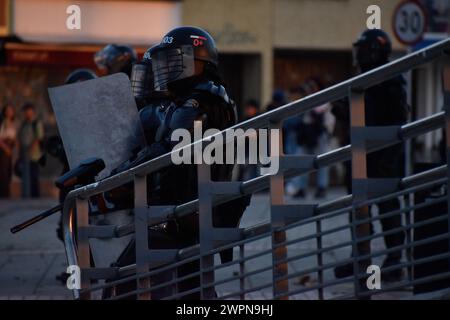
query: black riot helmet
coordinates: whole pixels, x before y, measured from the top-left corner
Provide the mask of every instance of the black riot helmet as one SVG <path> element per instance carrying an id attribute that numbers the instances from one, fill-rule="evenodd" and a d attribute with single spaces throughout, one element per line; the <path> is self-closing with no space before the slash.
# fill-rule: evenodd
<path id="1" fill-rule="evenodd" d="M 92 70 L 88 69 L 76 69 L 68 75 L 65 81 L 65 84 L 70 84 L 78 82 L 85 81 L 97 78 L 97 75 Z"/>
<path id="2" fill-rule="evenodd" d="M 392 51 L 392 44 L 390 38 L 387 33 L 380 29 L 371 29 L 363 32 L 354 44 L 353 42 L 355 64 L 360 67 L 363 72 L 365 72 L 378 67 L 388 62 L 389 57 Z"/>
<path id="3" fill-rule="evenodd" d="M 121 72 L 125 73 L 130 76 L 133 63 L 135 63 L 137 59 L 137 55 L 135 50 L 128 46 L 112 44 L 109 44 L 99 51 L 94 55 L 94 61 L 99 69 L 106 70 L 107 74 L 112 74 Z"/>
<path id="4" fill-rule="evenodd" d="M 153 67 L 155 83 L 155 88 L 163 88 L 167 85 L 182 80 L 201 76 L 207 70 L 217 69 L 218 63 L 218 54 L 214 40 L 209 33 L 202 29 L 197 27 L 180 27 L 172 30 L 164 36 L 160 44 L 152 51 L 151 56 Z"/>

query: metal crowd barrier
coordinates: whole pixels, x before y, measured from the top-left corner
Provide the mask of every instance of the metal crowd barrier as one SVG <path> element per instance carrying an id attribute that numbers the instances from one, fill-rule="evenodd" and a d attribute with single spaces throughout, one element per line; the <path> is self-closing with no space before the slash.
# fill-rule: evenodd
<path id="1" fill-rule="evenodd" d="M 417 239 L 418 231 L 436 224 L 450 225 L 447 191 L 450 153 L 449 121 L 450 95 L 450 38 L 369 72 L 235 126 L 230 129 L 267 128 L 281 128 L 283 120 L 307 112 L 320 105 L 350 96 L 351 132 L 351 145 L 317 156 L 288 156 L 273 148 L 270 155 L 280 157 L 280 170 L 278 174 L 240 182 L 211 182 L 209 165 L 198 165 L 198 199 L 181 205 L 147 207 L 146 175 L 172 165 L 170 153 L 145 163 L 120 174 L 70 192 L 64 203 L 63 217 L 64 239 L 68 264 L 81 267 L 81 288 L 73 290 L 75 299 L 89 299 L 98 297 L 107 288 L 110 293 L 109 299 L 137 298 L 150 300 L 155 290 L 169 290 L 164 299 L 182 299 L 191 293 L 199 293 L 201 299 L 243 299 L 254 298 L 283 299 L 363 299 L 393 291 L 412 293 L 424 286 L 450 281 L 450 267 L 428 275 L 417 276 L 419 269 L 431 263 L 450 265 L 450 251 L 417 258 L 416 253 L 436 243 L 450 243 L 449 228 L 439 234 Z M 398 75 L 438 59 L 443 60 L 444 96 L 445 111 L 402 126 L 380 127 L 365 127 L 364 104 L 363 94 L 366 89 Z M 442 128 L 447 129 L 447 165 L 398 179 L 367 179 L 365 155 Z M 354 193 L 324 204 L 299 205 L 286 203 L 284 196 L 284 179 L 314 171 L 352 159 L 352 182 Z M 212 208 L 219 204 L 267 189 L 270 193 L 270 222 L 245 228 L 215 228 L 212 224 Z M 123 225 L 90 225 L 89 220 L 88 198 L 115 188 L 134 181 L 134 223 Z M 166 250 L 149 249 L 148 240 L 149 228 L 176 218 L 198 213 L 200 234 L 198 244 L 187 248 Z M 106 239 L 119 238 L 133 233 L 136 241 L 136 263 L 125 267 L 96 268 L 91 266 L 89 238 Z M 400 264 L 385 268 L 383 272 L 399 269 L 407 270 L 406 280 L 371 290 L 367 288 L 367 260 L 377 261 L 387 254 L 395 251 L 405 252 L 405 257 Z M 396 198 L 404 199 L 402 207 L 395 211 L 372 217 L 369 212 L 370 206 Z M 399 231 L 407 233 L 404 245 L 388 249 L 371 246 L 385 236 Z M 399 215 L 405 220 L 401 227 L 383 232 L 370 230 L 370 223 Z M 352 262 L 355 271 L 353 276 L 336 280 L 332 274 L 333 267 Z M 217 253 L 233 247 L 238 255 L 232 262 L 221 264 L 213 259 Z M 190 262 L 198 262 L 201 267 L 191 274 L 178 276 L 176 269 Z M 131 281 L 135 282 L 138 289 L 122 294 L 115 294 L 115 287 Z M 198 278 L 198 286 L 187 291 L 178 290 L 180 282 Z M 445 207 L 445 213 L 433 217 L 420 218 L 427 208 L 433 213 L 439 205 Z M 430 198 L 421 202 L 412 202 L 410 197 L 421 193 L 433 194 Z M 169 280 L 152 285 L 152 280 L 162 274 L 170 274 Z M 262 250 L 248 249 L 250 244 L 262 243 Z M 218 278 L 217 273 L 229 274 L 223 270 L 234 270 L 231 276 Z M 448 293 L 450 285 L 434 292 L 439 295 Z M 335 254 L 344 250 L 350 258 L 341 259 Z M 223 135 L 224 144 L 228 143 L 226 130 L 218 134 Z M 265 283 L 253 285 L 255 279 L 265 279 Z M 350 223 L 347 219 L 349 213 L 354 217 Z M 227 290 L 217 290 L 224 285 Z"/>

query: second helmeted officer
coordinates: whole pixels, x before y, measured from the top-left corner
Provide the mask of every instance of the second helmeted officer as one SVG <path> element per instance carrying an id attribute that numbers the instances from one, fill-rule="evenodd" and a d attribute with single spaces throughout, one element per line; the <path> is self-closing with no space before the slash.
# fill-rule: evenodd
<path id="1" fill-rule="evenodd" d="M 409 109 L 405 88 L 405 79 L 400 75 L 365 90 L 365 116 L 366 126 L 394 126 L 406 124 Z M 359 69 L 364 73 L 384 65 L 389 62 L 389 58 L 392 52 L 392 45 L 389 36 L 383 31 L 379 29 L 373 29 L 364 31 L 353 45 L 355 62 Z M 398 144 L 377 152 L 372 153 L 367 156 L 367 172 L 368 178 L 400 178 L 404 176 L 404 152 L 402 144 Z M 383 269 L 399 264 L 402 257 L 402 250 L 394 248 L 404 245 L 405 235 L 403 231 L 392 232 L 389 231 L 402 227 L 401 215 L 395 215 L 380 219 L 383 232 L 390 232 L 384 236 L 386 247 L 392 250 L 386 257 L 382 266 L 383 281 L 397 281 L 402 279 L 402 270 L 398 268 L 384 273 Z M 379 214 L 383 215 L 400 209 L 400 201 L 396 198 L 378 204 Z M 336 277 L 343 278 L 353 274 L 353 263 L 336 267 L 335 272 Z"/>

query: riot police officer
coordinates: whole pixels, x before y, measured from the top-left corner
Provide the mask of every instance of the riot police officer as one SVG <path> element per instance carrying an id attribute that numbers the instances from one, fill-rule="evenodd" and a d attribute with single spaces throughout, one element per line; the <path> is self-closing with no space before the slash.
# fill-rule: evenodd
<path id="1" fill-rule="evenodd" d="M 392 126 L 405 124 L 407 120 L 408 108 L 404 86 L 406 82 L 401 75 L 365 90 L 365 114 L 366 126 Z M 364 31 L 353 45 L 355 61 L 361 72 L 366 72 L 388 63 L 392 50 L 391 40 L 384 31 L 377 29 Z M 400 178 L 404 176 L 404 157 L 403 146 L 399 144 L 368 155 L 367 160 L 367 170 L 368 178 Z M 402 256 L 402 252 L 400 249 L 388 254 L 382 266 L 382 276 L 384 281 L 397 281 L 402 279 L 402 270 L 398 269 L 388 272 L 383 272 L 384 268 L 399 264 Z M 384 236 L 386 247 L 389 249 L 403 245 L 405 237 L 404 231 L 399 231 Z M 400 228 L 402 224 L 401 215 L 397 215 L 380 219 L 384 233 L 393 229 Z M 400 201 L 396 198 L 378 204 L 379 214 L 382 215 L 400 209 Z M 336 277 L 341 278 L 353 275 L 353 264 L 341 265 L 335 269 Z"/>
<path id="2" fill-rule="evenodd" d="M 157 46 L 152 46 L 145 53 L 142 60 L 133 64 L 130 79 L 132 92 L 139 110 L 139 114 L 141 125 L 137 130 L 140 131 L 142 127 L 144 132 L 145 142 L 148 147 L 143 150 L 135 150 L 134 155 L 127 161 L 123 163 L 112 171 L 111 176 L 137 165 L 154 157 L 154 153 L 150 146 L 155 142 L 157 130 L 163 124 L 168 108 L 171 103 L 169 99 L 167 90 L 155 90 L 154 85 L 154 78 L 152 66 L 151 55 L 152 50 Z M 105 198 L 113 204 L 115 210 L 122 208 L 130 208 L 133 204 L 133 183 L 130 183 L 109 193 L 105 194 Z M 151 187 L 157 184 L 155 178 L 158 174 L 151 174 L 147 176 L 149 192 L 152 199 L 155 199 L 155 195 Z"/>
<path id="3" fill-rule="evenodd" d="M 150 120 L 147 125 L 143 120 L 144 127 L 149 127 L 154 136 L 149 140 L 153 142 L 113 173 L 117 173 L 169 152 L 178 142 L 172 141 L 171 135 L 174 130 L 182 128 L 193 131 L 195 120 L 203 121 L 203 131 L 211 128 L 223 130 L 237 123 L 235 105 L 228 95 L 218 72 L 218 54 L 213 38 L 204 30 L 194 27 L 179 27 L 166 34 L 159 45 L 151 49 L 149 56 L 153 72 L 155 90 L 169 93 L 167 98 L 171 103 L 167 106 L 159 106 L 150 110 Z M 157 182 L 149 188 L 148 201 L 150 205 L 172 205 L 182 204 L 197 198 L 197 171 L 195 165 L 180 165 L 167 168 L 158 173 Z M 163 230 L 152 230 L 150 235 L 155 241 L 150 241 L 154 248 L 171 247 L 182 248 L 198 243 L 198 215 L 194 214 L 168 223 Z M 213 222 L 216 227 L 236 227 L 245 209 L 249 203 L 249 198 L 244 198 L 218 206 L 213 211 Z M 213 165 L 211 169 L 211 179 L 217 181 L 231 181 L 233 165 Z M 180 282 L 177 289 L 181 292 L 199 287 L 199 278 L 196 276 Z M 199 271 L 199 262 L 192 262 L 179 267 L 178 278 Z M 132 263 L 134 258 L 134 247 L 132 243 L 117 262 L 119 266 Z M 231 261 L 233 252 L 228 250 L 221 253 L 222 261 Z M 196 293 L 184 296 L 183 299 L 196 299 L 200 296 Z M 131 288 L 118 288 L 118 291 L 128 290 Z"/>
<path id="4" fill-rule="evenodd" d="M 213 128 L 223 130 L 237 123 L 237 117 L 234 102 L 229 98 L 218 71 L 218 54 L 214 40 L 206 31 L 195 27 L 180 27 L 171 31 L 164 36 L 160 45 L 151 54 L 154 74 L 155 88 L 168 90 L 174 108 L 169 111 L 164 123 L 158 130 L 156 138 L 169 150 L 177 143 L 170 138 L 172 131 L 181 128 L 192 130 L 195 120 L 202 120 L 203 130 Z M 196 175 L 196 166 L 181 165 L 167 171 L 161 180 L 168 181 L 184 181 L 192 187 L 184 188 L 172 183 L 161 183 L 162 194 L 170 195 L 172 201 L 182 203 L 197 196 Z M 238 223 L 244 209 L 248 203 L 247 199 L 232 202 L 217 208 L 213 214 L 214 223 L 223 227 L 235 227 Z M 211 177 L 213 181 L 226 181 L 231 180 L 233 165 L 215 165 L 211 169 Z M 197 219 L 190 218 L 178 223 L 178 230 L 188 238 L 193 240 L 198 232 L 198 227 Z M 229 252 L 222 255 L 225 260 L 230 260 Z M 229 210 L 232 206 L 237 210 Z"/>
<path id="5" fill-rule="evenodd" d="M 108 44 L 94 55 L 94 61 L 99 70 L 108 75 L 117 73 L 122 72 L 130 76 L 131 74 L 132 66 L 137 60 L 137 56 L 136 52 L 133 48 L 129 46 L 112 44 Z"/>

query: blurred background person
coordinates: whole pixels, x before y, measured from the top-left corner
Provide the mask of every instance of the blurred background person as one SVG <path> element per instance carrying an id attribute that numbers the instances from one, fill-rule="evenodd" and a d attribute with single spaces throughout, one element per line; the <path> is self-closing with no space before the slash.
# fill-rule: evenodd
<path id="1" fill-rule="evenodd" d="M 332 133 L 334 129 L 334 118 L 331 114 L 331 105 L 328 103 L 321 106 L 317 107 L 303 115 L 298 134 L 298 143 L 300 147 L 300 154 L 317 155 L 326 153 L 329 148 L 330 133 Z M 329 184 L 329 168 L 322 168 L 317 171 L 317 190 L 315 194 L 315 198 L 324 198 Z M 304 85 L 304 90 L 308 95 L 316 93 L 322 89 L 322 85 L 318 79 L 308 79 Z M 309 175 L 302 175 L 300 181 L 299 189 L 295 196 L 298 197 L 306 197 L 306 190 L 309 184 Z"/>
<path id="2" fill-rule="evenodd" d="M 286 96 L 283 90 L 279 89 L 278 89 L 274 91 L 272 95 L 272 99 L 270 103 L 269 103 L 267 107 L 267 111 L 271 111 L 276 109 L 287 104 L 287 101 Z"/>
<path id="3" fill-rule="evenodd" d="M 2 110 L 0 117 L 0 198 L 10 198 L 10 188 L 12 176 L 12 159 L 14 147 L 16 143 L 17 139 L 17 130 L 15 122 L 15 113 L 14 109 L 11 104 L 6 104 Z"/>
<path id="4" fill-rule="evenodd" d="M 259 115 L 260 111 L 260 105 L 258 101 L 254 99 L 251 99 L 247 101 L 244 107 L 244 115 L 243 120 L 246 121 L 251 119 Z"/>
<path id="5" fill-rule="evenodd" d="M 137 53 L 131 46 L 113 44 L 109 44 L 94 54 L 94 61 L 97 67 L 102 75 L 110 75 L 121 72 L 127 74 L 128 77 L 130 77 L 132 69 L 132 65 L 137 61 Z"/>
<path id="6" fill-rule="evenodd" d="M 44 138 L 44 130 L 42 122 L 38 119 L 34 105 L 30 103 L 26 103 L 22 108 L 23 115 L 24 119 L 19 131 L 20 159 L 22 183 L 22 196 L 36 198 L 40 196 L 39 179 L 39 161 L 43 155 L 42 148 L 41 146 Z"/>
<path id="7" fill-rule="evenodd" d="M 349 101 L 347 97 L 331 103 L 332 104 L 332 113 L 336 120 L 335 127 L 333 135 L 337 138 L 338 144 L 341 147 L 343 147 L 351 144 L 350 133 L 350 126 L 351 128 L 350 120 Z M 344 184 L 346 188 L 347 193 L 350 194 L 352 193 L 351 189 L 352 179 L 351 164 L 351 160 L 343 162 L 344 172 Z"/>
<path id="8" fill-rule="evenodd" d="M 302 151 L 300 146 L 298 143 L 298 136 L 300 128 L 302 124 L 302 115 L 298 115 L 285 121 L 283 126 L 284 148 L 285 154 L 290 155 L 299 155 Z M 304 197 L 305 195 L 304 191 L 302 188 L 302 178 L 299 176 L 293 178 L 288 182 L 286 186 L 286 190 L 287 194 L 296 197 Z M 302 86 L 301 87 L 293 88 L 289 91 L 289 97 L 290 103 L 301 99 L 306 96 L 306 92 Z"/>
<path id="9" fill-rule="evenodd" d="M 245 149 L 246 153 L 246 165 L 239 166 L 239 176 L 238 181 L 244 181 L 253 179 L 258 176 L 258 168 L 257 164 L 249 164 L 249 148 L 247 145 Z M 250 99 L 245 103 L 244 110 L 243 121 L 249 120 L 259 115 L 260 111 L 260 105 L 258 101 L 254 99 Z M 257 136 L 249 138 L 252 139 L 257 139 Z"/>
<path id="10" fill-rule="evenodd" d="M 248 164 L 249 154 L 249 150 L 246 145 L 246 165 L 240 167 L 239 174 L 239 181 L 244 181 L 253 179 L 258 176 L 258 164 Z M 244 121 L 249 120 L 259 115 L 260 110 L 260 106 L 258 101 L 253 99 L 249 99 L 245 105 L 244 110 Z M 255 139 L 259 138 L 256 135 L 254 138 Z"/>

